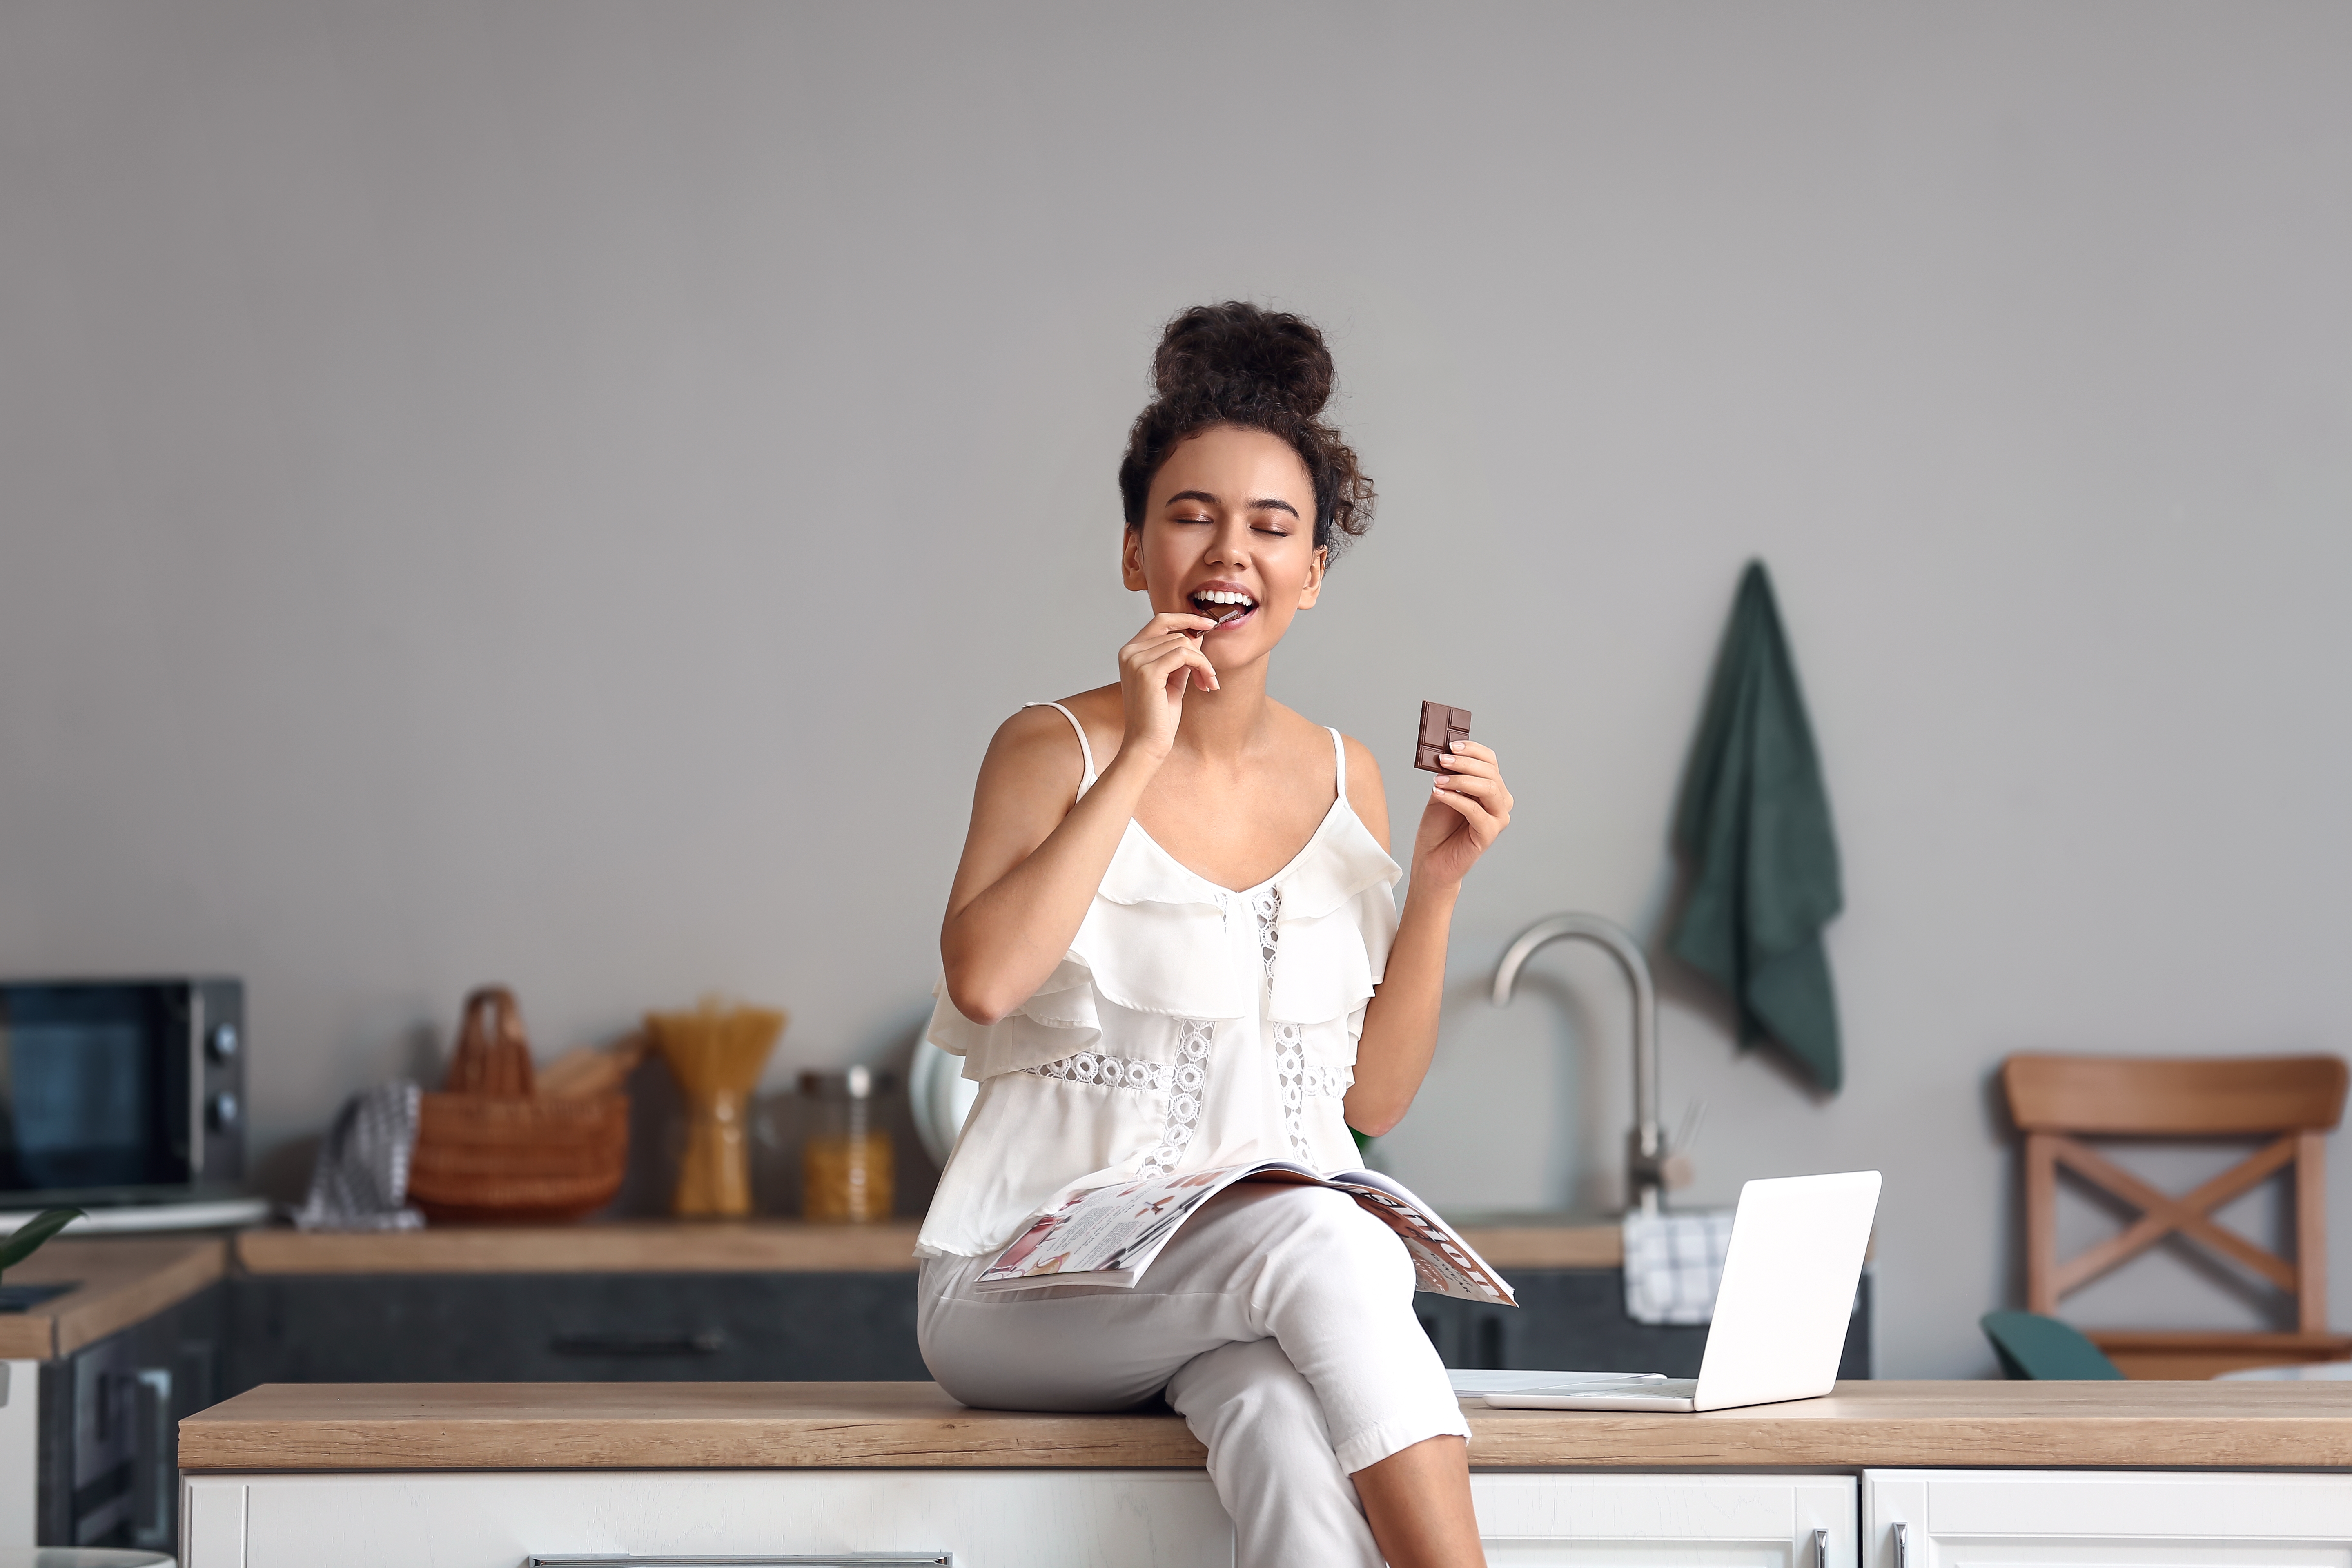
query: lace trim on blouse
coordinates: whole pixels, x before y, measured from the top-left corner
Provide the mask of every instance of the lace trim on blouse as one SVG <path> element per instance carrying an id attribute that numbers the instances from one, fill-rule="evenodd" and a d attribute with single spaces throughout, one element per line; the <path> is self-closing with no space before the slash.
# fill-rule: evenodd
<path id="1" fill-rule="evenodd" d="M 1205 1020 L 1179 1019 L 1178 1059 L 1171 1069 L 1171 1083 L 1169 1106 L 1160 1144 L 1139 1168 L 1141 1174 L 1155 1175 L 1172 1171 L 1199 1127 L 1214 1025 Z"/>
<path id="2" fill-rule="evenodd" d="M 1139 1090 L 1166 1090 L 1171 1086 L 1175 1068 L 1170 1064 L 1118 1058 L 1087 1051 L 1022 1069 L 1035 1076 Z"/>
<path id="3" fill-rule="evenodd" d="M 1305 1057 L 1299 1031 L 1294 1024 L 1278 1024 L 1274 1026 L 1276 1072 L 1288 1143 L 1293 1154 L 1311 1164 L 1311 1155 L 1305 1141 L 1301 1121 L 1304 1099 Z"/>
<path id="4" fill-rule="evenodd" d="M 1035 1076 L 1129 1089 L 1169 1092 L 1171 1099 L 1158 1147 L 1144 1160 L 1139 1173 L 1150 1176 L 1172 1171 L 1197 1131 L 1201 1118 L 1214 1025 L 1208 1020 L 1179 1019 L 1178 1059 L 1172 1063 L 1161 1063 L 1084 1052 L 1020 1070 Z"/>
<path id="5" fill-rule="evenodd" d="M 1279 887 L 1269 887 L 1255 895 L 1251 902 L 1257 920 L 1259 944 L 1265 981 L 1270 987 L 1273 982 L 1279 941 L 1278 924 L 1282 898 Z"/>

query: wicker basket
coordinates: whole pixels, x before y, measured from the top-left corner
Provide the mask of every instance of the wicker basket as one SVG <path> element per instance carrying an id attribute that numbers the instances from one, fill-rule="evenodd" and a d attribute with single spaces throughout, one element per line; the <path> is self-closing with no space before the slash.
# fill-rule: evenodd
<path id="1" fill-rule="evenodd" d="M 618 1089 L 572 1098 L 536 1095 L 528 1043 L 513 995 L 503 987 L 485 987 L 467 998 L 455 1059 L 442 1091 L 423 1095 L 417 1140 L 411 1161 L 408 1197 L 433 1222 L 514 1224 L 573 1220 L 608 1205 L 623 1181 L 628 1150 L 629 1100 Z"/>

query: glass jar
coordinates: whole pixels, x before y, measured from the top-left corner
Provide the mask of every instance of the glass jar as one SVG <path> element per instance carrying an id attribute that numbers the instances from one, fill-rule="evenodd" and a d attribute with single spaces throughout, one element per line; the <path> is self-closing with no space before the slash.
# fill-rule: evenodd
<path id="1" fill-rule="evenodd" d="M 890 1074 L 860 1066 L 832 1072 L 804 1071 L 798 1079 L 802 1095 L 812 1103 L 802 1155 L 803 1217 L 816 1222 L 859 1223 L 888 1219 L 893 1210 L 894 1163 L 890 1135 L 877 1124 L 876 1095 L 890 1087 Z"/>

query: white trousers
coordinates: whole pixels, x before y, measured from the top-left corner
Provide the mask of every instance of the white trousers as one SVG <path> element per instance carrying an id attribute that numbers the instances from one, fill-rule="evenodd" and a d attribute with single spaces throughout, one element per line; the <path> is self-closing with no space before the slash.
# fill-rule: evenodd
<path id="1" fill-rule="evenodd" d="M 1434 1435 L 1469 1436 L 1442 1363 L 1412 1311 L 1412 1268 L 1400 1239 L 1346 1196 L 1327 1189 L 1246 1184 L 1221 1194 L 1182 1226 L 1133 1289 L 1072 1287 L 976 1296 L 969 1287 L 989 1258 L 932 1258 L 922 1266 L 919 1340 L 929 1370 L 953 1397 L 976 1408 L 1105 1412 L 1134 1407 L 1161 1392 L 1208 1449 L 1208 1471 L 1235 1527 L 1237 1568 L 1380 1568 L 1350 1474 Z"/>

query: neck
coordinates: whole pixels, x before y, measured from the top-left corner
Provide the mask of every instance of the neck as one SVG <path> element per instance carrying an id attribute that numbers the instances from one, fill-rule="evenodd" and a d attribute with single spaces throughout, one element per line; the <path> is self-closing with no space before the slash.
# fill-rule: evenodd
<path id="1" fill-rule="evenodd" d="M 1263 658 L 1234 670 L 1217 669 L 1219 689 L 1213 691 L 1192 690 L 1186 693 L 1181 719 L 1174 742 L 1175 748 L 1213 763 L 1232 762 L 1261 737 L 1271 706 L 1266 689 L 1269 660 Z"/>

